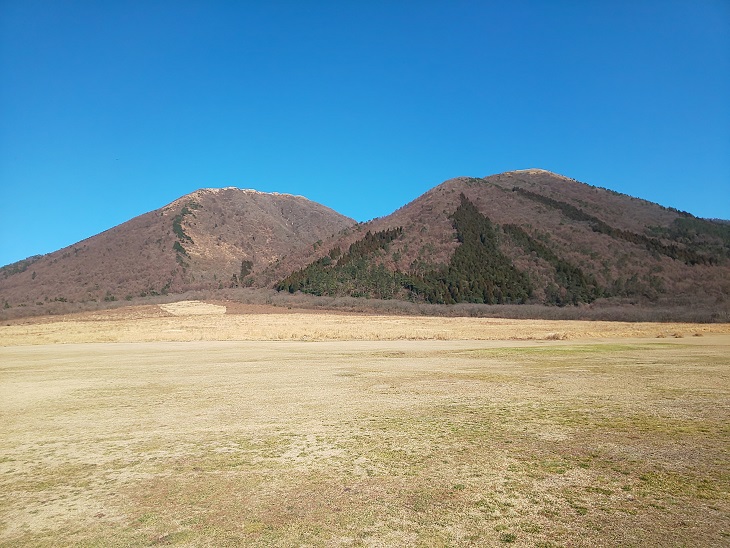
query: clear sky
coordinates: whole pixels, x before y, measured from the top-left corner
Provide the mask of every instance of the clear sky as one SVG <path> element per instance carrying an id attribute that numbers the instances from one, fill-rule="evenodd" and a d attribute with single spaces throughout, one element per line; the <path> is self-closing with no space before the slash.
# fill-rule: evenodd
<path id="1" fill-rule="evenodd" d="M 730 4 L 729 0 L 482 1 L 214 1 L 158 0 L 72 1 L 0 0 L 0 265 L 68 246 L 200 188 L 233 186 L 303 195 L 360 221 L 386 215 L 446 179 L 537 167 L 707 217 L 730 218 Z"/>

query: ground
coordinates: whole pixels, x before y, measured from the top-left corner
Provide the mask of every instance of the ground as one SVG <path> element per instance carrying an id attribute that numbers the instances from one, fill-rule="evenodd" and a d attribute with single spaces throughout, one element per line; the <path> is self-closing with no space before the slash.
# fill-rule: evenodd
<path id="1" fill-rule="evenodd" d="M 364 316 L 238 309 L 219 303 L 185 303 L 15 323 L 0 330 L 0 546 L 92 545 L 273 546 L 726 546 L 730 541 L 730 426 L 730 325 L 638 324 Z"/>

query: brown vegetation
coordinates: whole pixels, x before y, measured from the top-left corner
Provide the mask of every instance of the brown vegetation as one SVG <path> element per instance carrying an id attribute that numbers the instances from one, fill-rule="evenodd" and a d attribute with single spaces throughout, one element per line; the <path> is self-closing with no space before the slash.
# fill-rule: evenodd
<path id="1" fill-rule="evenodd" d="M 326 207 L 298 196 L 264 193 L 233 188 L 199 190 L 158 210 L 145 214 L 82 242 L 15 267 L 0 268 L 0 305 L 7 308 L 28 307 L 53 307 L 55 303 L 73 303 L 83 307 L 99 303 L 106 305 L 146 296 L 173 294 L 195 289 L 213 290 L 251 284 L 249 277 L 294 249 L 309 248 L 319 240 L 338 232 L 355 222 Z"/>
<path id="2" fill-rule="evenodd" d="M 665 307 L 682 307 L 686 304 L 724 308 L 730 289 L 730 232 L 718 223 L 711 224 L 656 204 L 585 184 L 543 170 L 532 170 L 494 175 L 483 179 L 459 178 L 447 181 L 390 215 L 355 227 L 325 241 L 315 252 L 300 250 L 260 273 L 256 279 L 257 285 L 270 285 L 339 248 L 344 252 L 369 233 L 376 234 L 391 230 L 402 230 L 401 236 L 388 244 L 387 249 L 373 254 L 368 262 L 410 276 L 420 276 L 446 268 L 459 243 L 452 219 L 464 196 L 498 228 L 499 248 L 519 270 L 527 274 L 533 285 L 532 303 L 560 302 L 561 293 L 570 300 L 556 274 L 557 265 L 583 278 L 590 286 L 591 301 L 600 292 L 600 303 L 642 303 Z M 698 224 L 709 233 L 704 235 L 690 229 L 681 237 L 676 230 L 680 221 Z M 518 232 L 535 242 L 531 250 L 518 242 L 512 234 Z M 535 253 L 536 245 L 550 255 Z"/>
<path id="3" fill-rule="evenodd" d="M 0 270 L 0 319 L 89 310 L 141 302 L 156 303 L 186 292 L 196 298 L 228 300 L 230 291 L 242 287 L 269 288 L 317 259 L 348 255 L 348 250 L 370 235 L 397 233 L 397 238 L 361 257 L 365 274 L 375 274 L 393 286 L 384 291 L 361 291 L 360 282 L 331 289 L 333 307 L 403 311 L 409 313 L 600 319 L 716 321 L 730 321 L 730 231 L 721 223 L 710 223 L 668 208 L 539 170 L 526 170 L 478 178 L 450 179 L 388 216 L 358 225 L 330 210 L 299 197 L 229 189 L 199 191 L 72 247 Z M 529 290 L 528 304 L 591 304 L 559 311 L 546 308 L 484 308 L 459 305 L 453 311 L 424 307 L 422 301 L 443 302 L 479 299 L 479 293 L 465 288 L 480 276 L 455 270 L 450 264 L 460 243 L 452 218 L 464 196 L 494 227 L 494 246 L 525 283 L 518 300 Z M 350 304 L 347 295 L 411 299 L 412 303 L 367 302 Z M 511 293 L 500 290 L 488 294 L 496 302 Z M 434 292 L 418 286 L 434 283 L 441 284 Z"/>
<path id="4" fill-rule="evenodd" d="M 273 290 L 245 288 L 230 288 L 225 290 L 205 291 L 190 291 L 180 294 L 161 295 L 115 302 L 52 302 L 35 305 L 0 309 L 0 321 L 9 324 L 25 320 L 33 322 L 43 321 L 45 315 L 49 320 L 55 316 L 98 311 L 123 309 L 133 306 L 155 305 L 188 300 L 200 300 L 223 303 L 230 309 L 237 310 L 241 307 L 246 310 L 251 306 L 277 307 L 273 310 L 326 311 L 336 313 L 344 313 L 444 317 L 506 318 L 521 319 L 652 322 L 730 323 L 730 301 L 719 302 L 715 299 L 689 298 L 662 299 L 656 302 L 638 301 L 634 299 L 617 299 L 595 302 L 590 305 L 561 307 L 530 304 L 522 305 L 484 305 L 468 303 L 449 305 L 437 305 L 420 302 L 344 297 L 323 297 L 299 293 L 277 292 Z"/>
<path id="5" fill-rule="evenodd" d="M 0 346 L 37 345 L 55 343 L 197 341 L 316 341 L 337 340 L 341 341 L 372 340 L 576 340 L 580 339 L 673 337 L 730 333 L 730 324 L 713 324 L 599 321 L 452 317 L 420 317 L 386 314 L 365 314 L 322 312 L 287 309 L 271 305 L 246 305 L 228 302 L 183 301 L 175 303 L 129 307 L 97 312 L 27 319 L 0 326 Z"/>

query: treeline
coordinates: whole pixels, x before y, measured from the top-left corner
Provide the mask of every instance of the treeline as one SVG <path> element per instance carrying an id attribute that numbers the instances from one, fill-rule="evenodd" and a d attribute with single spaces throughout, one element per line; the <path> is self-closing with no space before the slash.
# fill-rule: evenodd
<path id="1" fill-rule="evenodd" d="M 8 265 L 7 265 L 0 268 L 0 273 L 2 273 L 3 277 L 6 278 L 12 275 L 20 273 L 25 271 L 35 262 L 41 259 L 44 255 L 35 255 Z"/>
<path id="2" fill-rule="evenodd" d="M 697 264 L 714 265 L 718 262 L 716 257 L 699 254 L 693 250 L 686 247 L 680 247 L 675 244 L 666 245 L 657 239 L 625 230 L 612 227 L 603 221 L 570 204 L 560 201 L 517 187 L 513 187 L 513 191 L 517 192 L 535 201 L 559 210 L 567 217 L 576 221 L 587 222 L 594 232 L 605 234 L 613 238 L 644 246 L 647 250 L 661 254 L 676 260 L 680 260 L 691 266 Z"/>
<path id="3" fill-rule="evenodd" d="M 460 206 L 451 217 L 460 244 L 447 266 L 419 275 L 389 270 L 374 260 L 373 256 L 388 249 L 389 243 L 403 235 L 402 227 L 374 233 L 368 232 L 362 239 L 352 244 L 346 253 L 342 255 L 339 248 L 333 248 L 328 254 L 303 269 L 293 273 L 276 285 L 276 290 L 293 292 L 299 291 L 317 295 L 367 297 L 388 299 L 398 297 L 422 300 L 430 303 L 449 304 L 461 302 L 494 304 L 499 303 L 524 303 L 532 295 L 532 286 L 528 276 L 514 267 L 509 259 L 498 248 L 497 231 L 488 218 L 484 215 L 462 194 Z"/>
<path id="4" fill-rule="evenodd" d="M 348 295 L 356 297 L 393 298 L 403 286 L 402 273 L 388 271 L 383 265 L 372 264 L 367 258 L 381 250 L 387 251 L 390 242 L 402 235 L 403 229 L 401 227 L 374 233 L 368 231 L 362 239 L 352 244 L 346 253 L 342 254 L 339 247 L 333 248 L 328 254 L 301 270 L 294 272 L 275 286 L 278 291 L 286 291 L 293 293 L 297 291 L 322 296 L 335 296 Z"/>
<path id="5" fill-rule="evenodd" d="M 172 224 L 173 232 L 176 236 L 177 240 L 173 245 L 173 249 L 176 253 L 176 260 L 184 270 L 189 266 L 185 259 L 190 257 L 182 244 L 187 242 L 193 244 L 193 240 L 184 230 L 182 223 L 183 219 L 188 215 L 196 216 L 192 211 L 203 208 L 200 204 L 194 201 L 185 204 L 178 215 L 174 216 Z"/>
<path id="6" fill-rule="evenodd" d="M 652 227 L 651 231 L 655 236 L 662 237 L 688 245 L 692 245 L 706 253 L 714 256 L 719 260 L 730 258 L 730 225 L 725 222 L 702 219 L 694 217 L 681 217 L 674 220 L 669 227 Z"/>
<path id="7" fill-rule="evenodd" d="M 387 250 L 389 243 L 402 235 L 403 231 L 402 227 L 391 229 L 374 233 L 368 231 L 364 237 L 350 246 L 347 253 L 342 256 L 338 259 L 338 264 L 343 265 L 364 258 L 381 249 Z M 336 248 L 330 252 L 330 258 L 336 259 L 339 248 Z"/>
<path id="8" fill-rule="evenodd" d="M 384 256 L 392 242 L 403 236 L 403 228 L 397 228 L 375 233 L 367 232 L 362 239 L 352 244 L 345 254 L 336 246 L 328 254 L 284 279 L 274 287 L 279 291 L 298 292 L 335 297 L 347 296 L 385 299 L 398 298 L 437 304 L 475 303 L 482 304 L 523 304 L 532 299 L 535 287 L 528 274 L 518 269 L 500 249 L 500 237 L 506 237 L 528 255 L 535 255 L 553 268 L 554 273 L 544 289 L 545 304 L 561 306 L 592 302 L 602 297 L 643 296 L 655 300 L 664 290 L 661 279 L 649 274 L 640 277 L 636 274 L 614 280 L 603 288 L 592 273 L 588 273 L 560 256 L 555 251 L 515 224 L 496 225 L 462 194 L 460 205 L 450 217 L 459 244 L 447 265 L 411 269 L 410 273 L 390 270 L 378 261 L 377 256 Z M 552 200 L 574 218 L 594 223 L 601 228 L 600 221 L 573 206 Z"/>
<path id="9" fill-rule="evenodd" d="M 550 284 L 546 289 L 546 304 L 555 304 L 561 306 L 567 304 L 589 303 L 603 296 L 604 292 L 593 275 L 585 274 L 582 270 L 556 255 L 551 249 L 533 238 L 519 226 L 512 224 L 506 224 L 501 227 L 514 243 L 523 249 L 528 254 L 533 253 L 538 257 L 550 264 L 555 270 L 555 284 Z"/>
<path id="10" fill-rule="evenodd" d="M 444 269 L 434 271 L 418 278 L 410 280 L 407 289 L 416 294 L 421 295 L 428 303 L 443 304 L 451 304 L 460 302 L 494 304 L 509 303 L 525 303 L 532 293 L 533 288 L 528 276 L 514 267 L 510 259 L 499 250 L 497 232 L 489 218 L 481 214 L 473 203 L 462 194 L 460 205 L 451 217 L 460 245 L 455 251 L 448 266 Z"/>
<path id="11" fill-rule="evenodd" d="M 194 215 L 193 210 L 201 209 L 203 207 L 196 202 L 192 201 L 185 205 L 184 205 L 179 214 L 174 217 L 172 225 L 174 234 L 175 234 L 180 242 L 189 241 L 187 242 L 193 243 L 192 238 L 183 230 L 182 222 L 186 215 Z"/>
<path id="12" fill-rule="evenodd" d="M 371 264 L 366 258 L 361 257 L 350 261 L 343 265 L 334 264 L 329 256 L 325 256 L 306 267 L 290 275 L 275 286 L 278 291 L 286 291 L 293 293 L 298 291 L 319 296 L 345 296 L 390 299 L 396 297 L 404 284 L 404 274 L 390 271 L 382 265 Z"/>

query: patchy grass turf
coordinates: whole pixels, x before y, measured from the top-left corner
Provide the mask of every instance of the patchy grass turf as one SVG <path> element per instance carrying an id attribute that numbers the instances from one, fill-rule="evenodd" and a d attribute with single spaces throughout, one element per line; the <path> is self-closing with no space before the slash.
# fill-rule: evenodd
<path id="1" fill-rule="evenodd" d="M 730 354 L 727 338 L 704 337 L 701 341 L 588 343 L 557 341 L 500 344 L 471 341 L 313 342 L 211 342 L 67 345 L 0 348 L 0 544 L 8 546 L 84 545 L 89 546 L 167 545 L 224 546 L 461 546 L 484 545 L 546 546 L 726 546 L 730 540 L 729 460 Z"/>

